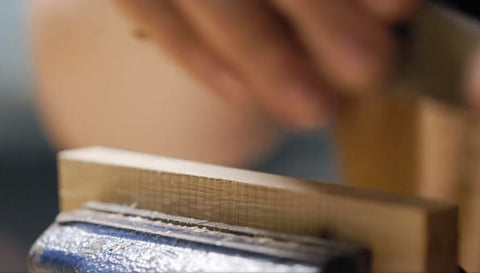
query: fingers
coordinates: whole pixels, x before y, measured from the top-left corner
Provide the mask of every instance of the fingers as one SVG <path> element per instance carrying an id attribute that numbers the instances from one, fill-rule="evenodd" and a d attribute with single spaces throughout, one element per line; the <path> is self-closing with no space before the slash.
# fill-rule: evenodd
<path id="1" fill-rule="evenodd" d="M 151 39 L 161 46 L 165 52 L 176 60 L 181 66 L 198 79 L 208 86 L 214 91 L 232 101 L 241 101 L 246 99 L 246 94 L 250 88 L 237 73 L 210 50 L 198 37 L 180 15 L 176 9 L 169 1 L 163 0 L 137 0 L 133 1 L 129 0 L 117 0 L 113 1 L 128 17 L 132 18 L 138 29 L 147 39 Z"/>
<path id="2" fill-rule="evenodd" d="M 470 59 L 470 62 L 466 70 L 465 88 L 466 93 L 466 97 L 467 103 L 471 106 L 476 109 L 480 109 L 480 46 L 474 52 Z"/>
<path id="3" fill-rule="evenodd" d="M 410 18 L 422 5 L 424 1 L 420 0 L 355 0 L 374 16 L 383 21 L 388 22 L 394 22 L 403 21 Z"/>
<path id="4" fill-rule="evenodd" d="M 318 70 L 328 78 L 330 82 L 341 90 L 350 94 L 357 93 L 380 83 L 389 73 L 394 57 L 394 41 L 389 29 L 377 22 L 356 6 L 345 0 L 327 1 L 291 0 L 272 0 L 276 7 L 290 18 L 300 34 L 305 45 L 315 60 Z"/>
<path id="5" fill-rule="evenodd" d="M 345 94 L 358 94 L 382 82 L 390 72 L 395 54 L 395 43 L 389 24 L 384 21 L 403 16 L 415 8 L 414 3 L 421 0 L 346 0 L 328 1 L 292 0 L 249 1 L 235 0 L 208 0 L 200 1 L 178 0 L 116 0 L 117 4 L 155 41 L 187 70 L 214 90 L 235 101 L 244 100 L 251 94 L 277 119 L 287 124 L 307 128 L 315 127 L 324 122 L 329 113 L 329 99 L 333 96 L 331 90 L 341 91 Z M 285 18 L 289 20 L 288 24 L 284 22 Z"/>
<path id="6" fill-rule="evenodd" d="M 299 44 L 290 35 L 281 24 L 270 8 L 261 1 L 249 1 L 233 0 L 229 1 L 217 0 L 194 1 L 184 0 L 173 1 L 205 40 L 227 62 L 232 64 L 253 87 L 251 91 L 265 107 L 280 120 L 285 121 L 289 124 L 308 128 L 317 126 L 325 117 L 325 88 L 319 84 L 318 79 Z"/>

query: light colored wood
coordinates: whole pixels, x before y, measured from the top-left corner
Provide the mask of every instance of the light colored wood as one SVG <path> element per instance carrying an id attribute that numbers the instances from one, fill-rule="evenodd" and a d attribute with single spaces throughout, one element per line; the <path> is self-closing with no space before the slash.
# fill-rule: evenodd
<path id="1" fill-rule="evenodd" d="M 480 166 L 480 114 L 467 111 L 464 107 L 454 107 L 436 99 L 408 95 L 415 94 L 426 94 L 452 102 L 460 102 L 469 98 L 465 86 L 469 86 L 466 80 L 474 56 L 480 52 L 479 33 L 478 23 L 448 11 L 429 6 L 414 24 L 413 36 L 416 41 L 407 62 L 408 69 L 397 75 L 396 82 L 377 98 L 361 100 L 350 103 L 338 122 L 336 129 L 341 170 L 347 184 L 390 192 L 410 194 L 450 201 L 458 204 L 460 217 L 459 264 L 469 272 L 480 272 L 480 213 L 480 178 L 479 174 Z"/>
<path id="2" fill-rule="evenodd" d="M 344 180 L 350 185 L 366 188 L 405 194 L 415 194 L 417 185 L 419 168 L 417 152 L 418 152 L 418 103 L 408 98 L 395 98 L 384 96 L 373 98 L 368 98 L 362 101 L 351 102 L 345 109 L 343 115 L 340 116 L 335 128 L 341 171 Z"/>
<path id="3" fill-rule="evenodd" d="M 310 181 L 160 157 L 99 147 L 64 151 L 59 154 L 59 173 L 61 210 L 77 209 L 85 202 L 91 200 L 120 203 L 176 215 L 290 233 L 317 236 L 327 232 L 340 239 L 361 244 L 371 248 L 373 252 L 373 268 L 375 272 L 454 272 L 456 264 L 456 207 L 448 204 L 364 190 L 343 186 Z"/>
<path id="4" fill-rule="evenodd" d="M 420 118 L 421 125 L 420 166 L 421 171 L 420 175 L 419 194 L 433 198 L 449 200 L 458 204 L 460 212 L 459 263 L 469 272 L 480 272 L 480 262 L 478 258 L 480 254 L 480 216 L 479 212 L 480 206 L 480 174 L 480 117 L 477 113 L 451 108 L 434 101 L 429 100 L 424 102 Z"/>

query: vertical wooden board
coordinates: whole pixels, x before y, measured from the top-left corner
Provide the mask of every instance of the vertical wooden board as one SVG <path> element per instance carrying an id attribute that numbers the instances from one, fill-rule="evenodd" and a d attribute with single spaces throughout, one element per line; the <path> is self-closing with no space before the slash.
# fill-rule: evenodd
<path id="1" fill-rule="evenodd" d="M 418 102 L 409 98 L 404 98 L 385 96 L 379 96 L 371 98 L 349 102 L 340 116 L 335 129 L 338 151 L 340 160 L 341 174 L 348 184 L 364 188 L 407 194 L 415 194 L 418 183 L 418 172 L 419 168 L 418 157 L 419 142 L 418 133 Z"/>
<path id="2" fill-rule="evenodd" d="M 456 207 L 447 204 L 369 191 L 347 187 L 215 166 L 103 148 L 89 148 L 62 152 L 59 157 L 61 210 L 69 210 L 77 208 L 86 201 L 93 200 L 133 205 L 140 208 L 156 210 L 169 214 L 290 233 L 317 236 L 325 231 L 340 239 L 360 243 L 371 248 L 373 252 L 373 268 L 375 272 L 454 272 L 456 265 L 456 231 L 456 222 L 450 220 L 456 217 Z M 434 215 L 437 221 L 429 221 Z"/>
<path id="3" fill-rule="evenodd" d="M 469 99 L 465 89 L 467 76 L 479 45 L 478 22 L 439 6 L 429 4 L 412 20 L 409 30 L 409 45 L 401 60 L 402 64 L 391 82 L 380 94 L 385 95 L 377 99 L 357 102 L 341 116 L 337 132 L 344 177 L 348 184 L 364 187 L 445 199 L 458 202 L 460 210 L 460 256 L 461 264 L 468 271 L 476 272 L 480 270 L 480 236 L 477 230 L 480 222 L 480 218 L 477 213 L 480 196 L 478 188 L 478 176 L 474 173 L 480 167 L 475 146 L 469 138 L 479 136 L 472 131 L 480 127 L 470 120 L 476 113 L 466 113 L 465 109 L 454 109 L 441 105 L 439 101 L 447 102 L 451 105 L 467 107 Z M 393 97 L 394 92 L 398 95 L 416 94 L 409 103 L 407 99 L 402 101 L 400 96 Z M 437 101 L 424 99 L 426 95 Z"/>
<path id="4" fill-rule="evenodd" d="M 419 194 L 426 197 L 449 200 L 458 204 L 460 213 L 459 226 L 459 264 L 469 272 L 476 272 L 480 270 L 480 263 L 478 258 L 480 254 L 480 236 L 479 232 L 480 218 L 478 212 L 480 201 L 479 179 L 480 161 L 480 125 L 478 113 L 470 112 L 464 110 L 453 108 L 432 100 L 426 100 L 422 102 L 420 114 L 420 134 L 419 138 L 420 144 L 419 148 L 420 168 Z"/>

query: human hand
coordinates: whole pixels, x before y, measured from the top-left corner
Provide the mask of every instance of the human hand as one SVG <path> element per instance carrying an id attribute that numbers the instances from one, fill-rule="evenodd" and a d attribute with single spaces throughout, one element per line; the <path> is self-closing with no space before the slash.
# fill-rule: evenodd
<path id="1" fill-rule="evenodd" d="M 278 120 L 286 125 L 304 128 L 313 128 L 323 123 L 329 115 L 333 99 L 337 96 L 357 96 L 367 93 L 368 89 L 381 83 L 388 77 L 395 59 L 396 44 L 392 29 L 394 23 L 407 19 L 421 6 L 421 0 L 339 0 L 333 1 L 317 0 L 272 0 L 268 1 L 238 0 L 114 0 L 116 4 L 132 19 L 142 33 L 157 44 L 186 70 L 214 91 L 237 103 L 253 98 Z"/>

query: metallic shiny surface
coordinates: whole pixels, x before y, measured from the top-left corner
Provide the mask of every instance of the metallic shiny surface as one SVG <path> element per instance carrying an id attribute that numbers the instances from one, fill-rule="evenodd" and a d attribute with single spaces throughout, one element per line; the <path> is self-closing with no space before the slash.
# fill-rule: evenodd
<path id="1" fill-rule="evenodd" d="M 321 272 L 317 267 L 309 265 L 285 261 L 268 257 L 261 257 L 250 255 L 246 253 L 235 253 L 227 251 L 222 251 L 218 248 L 194 244 L 181 240 L 173 240 L 166 238 L 130 233 L 130 237 L 127 231 L 102 227 L 102 231 L 95 226 L 84 224 L 65 226 L 54 225 L 48 229 L 31 250 L 32 255 L 31 270 L 35 272 L 49 272 L 53 269 L 58 272 L 174 272 Z"/>
<path id="2" fill-rule="evenodd" d="M 348 244 L 312 237 L 298 236 L 224 224 L 164 214 L 159 212 L 136 209 L 132 207 L 96 202 L 88 202 L 83 209 L 62 213 L 58 215 L 55 223 L 45 231 L 31 248 L 29 262 L 30 271 L 35 272 L 362 272 L 369 272 L 369 253 L 363 248 Z"/>

